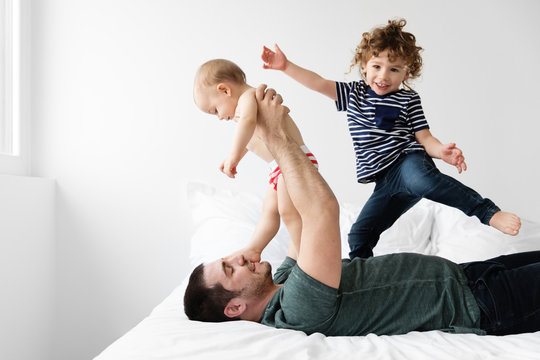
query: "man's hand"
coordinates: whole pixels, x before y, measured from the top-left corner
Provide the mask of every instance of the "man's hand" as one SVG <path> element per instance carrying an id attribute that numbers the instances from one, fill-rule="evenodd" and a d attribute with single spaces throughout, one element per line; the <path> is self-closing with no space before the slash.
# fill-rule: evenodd
<path id="1" fill-rule="evenodd" d="M 464 160 L 464 157 L 461 150 L 457 148 L 455 143 L 444 144 L 441 150 L 440 158 L 444 161 L 451 165 L 455 166 L 460 174 L 463 171 L 467 170 L 467 166 Z"/>
<path id="2" fill-rule="evenodd" d="M 263 68 L 266 69 L 285 70 L 288 61 L 286 56 L 280 49 L 277 44 L 274 45 L 275 52 L 263 45 L 263 52 L 261 56 L 262 60 L 264 61 Z"/>
<path id="3" fill-rule="evenodd" d="M 281 105 L 283 101 L 281 95 L 277 94 L 275 90 L 270 88 L 268 90 L 266 85 L 262 84 L 256 90 L 256 96 L 258 109 L 257 120 L 257 124 L 260 128 L 263 136 L 263 140 L 268 146 L 271 139 L 286 139 L 286 133 L 284 127 L 284 121 L 287 117 L 290 110 L 288 107 Z"/>

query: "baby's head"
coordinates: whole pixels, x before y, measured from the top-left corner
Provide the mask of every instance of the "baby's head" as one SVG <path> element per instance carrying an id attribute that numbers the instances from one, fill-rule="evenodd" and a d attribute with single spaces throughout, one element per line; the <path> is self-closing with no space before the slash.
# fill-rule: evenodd
<path id="1" fill-rule="evenodd" d="M 367 32 L 362 35 L 361 43 L 357 46 L 355 55 L 351 64 L 351 68 L 359 66 L 362 75 L 365 77 L 366 72 L 365 67 L 369 60 L 386 50 L 390 61 L 394 61 L 398 60 L 403 62 L 407 75 L 403 82 L 406 87 L 411 88 L 406 80 L 416 78 L 420 75 L 422 64 L 422 59 L 420 55 L 422 48 L 416 45 L 416 39 L 414 35 L 408 32 L 403 31 L 403 27 L 407 24 L 405 19 L 389 20 L 387 25 L 382 27 L 374 28 L 371 32 Z"/>
<path id="2" fill-rule="evenodd" d="M 246 77 L 241 68 L 231 61 L 223 59 L 214 59 L 207 62 L 200 66 L 195 77 L 193 94 L 196 105 L 203 111 L 210 114 L 217 115 L 220 119 L 225 119 L 229 120 L 233 118 L 238 99 L 241 93 L 235 90 L 243 88 L 246 84 Z"/>

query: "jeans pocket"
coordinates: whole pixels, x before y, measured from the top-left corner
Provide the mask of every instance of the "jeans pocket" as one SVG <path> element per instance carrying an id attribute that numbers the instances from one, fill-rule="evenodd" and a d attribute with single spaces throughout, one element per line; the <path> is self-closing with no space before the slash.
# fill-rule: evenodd
<path id="1" fill-rule="evenodd" d="M 480 309 L 482 314 L 481 317 L 481 328 L 489 332 L 495 330 L 499 327 L 500 321 L 497 306 L 492 294 L 486 283 L 483 279 L 478 279 L 475 284 L 473 289 L 473 293 Z"/>

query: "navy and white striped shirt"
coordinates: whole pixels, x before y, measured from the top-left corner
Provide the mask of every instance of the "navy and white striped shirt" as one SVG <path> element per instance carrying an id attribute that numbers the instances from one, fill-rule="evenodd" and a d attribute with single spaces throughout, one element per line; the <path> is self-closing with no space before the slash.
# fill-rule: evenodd
<path id="1" fill-rule="evenodd" d="M 387 168 L 404 152 L 424 150 L 423 146 L 416 141 L 414 133 L 421 130 L 429 128 L 423 112 L 419 95 L 415 91 L 402 89 L 396 92 L 383 96 L 377 95 L 363 80 L 348 83 L 342 82 L 336 82 L 337 99 L 336 106 L 338 111 L 347 111 L 347 119 L 356 157 L 356 172 L 358 182 L 365 183 L 374 181 L 377 173 Z"/>

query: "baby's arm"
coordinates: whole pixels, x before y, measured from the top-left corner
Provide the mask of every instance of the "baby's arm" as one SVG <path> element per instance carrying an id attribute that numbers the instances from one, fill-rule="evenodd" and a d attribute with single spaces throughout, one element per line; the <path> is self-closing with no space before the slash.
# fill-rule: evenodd
<path id="1" fill-rule="evenodd" d="M 239 158 L 236 159 L 238 160 L 234 160 L 232 156 L 229 157 L 224 160 L 223 161 L 220 166 L 220 171 L 232 178 L 234 178 L 237 173 L 237 169 L 236 168 L 239 162 L 248 151 L 246 147 L 242 153 L 241 153 Z"/>
<path id="2" fill-rule="evenodd" d="M 264 249 L 276 234 L 280 227 L 280 216 L 278 211 L 277 196 L 277 192 L 273 189 L 273 185 L 270 184 L 267 191 L 263 204 L 262 214 L 256 226 L 251 239 L 248 245 L 242 249 L 235 252 L 228 257 L 232 257 L 242 253 L 244 259 L 254 262 L 259 262 L 261 254 Z"/>
<path id="3" fill-rule="evenodd" d="M 254 133 L 256 127 L 257 105 L 254 94 L 245 94 L 246 96 L 241 96 L 238 103 L 237 109 L 237 113 L 239 116 L 237 123 L 237 127 L 230 152 L 229 157 L 223 161 L 219 169 L 228 176 L 234 178 L 237 173 L 236 167 L 240 161 L 247 152 L 247 147 Z"/>
<path id="4" fill-rule="evenodd" d="M 334 100 L 337 100 L 335 81 L 329 80 L 322 77 L 316 73 L 301 67 L 289 61 L 285 55 L 280 49 L 276 43 L 274 46 L 275 52 L 264 46 L 261 57 L 264 62 L 263 68 L 281 70 L 288 75 L 305 86 L 324 95 L 325 95 Z"/>
<path id="5" fill-rule="evenodd" d="M 467 169 L 462 152 L 459 148 L 457 148 L 455 143 L 443 144 L 436 138 L 431 133 L 428 129 L 424 129 L 415 133 L 416 140 L 422 145 L 430 157 L 441 159 L 451 165 L 455 166 L 459 173 Z"/>

